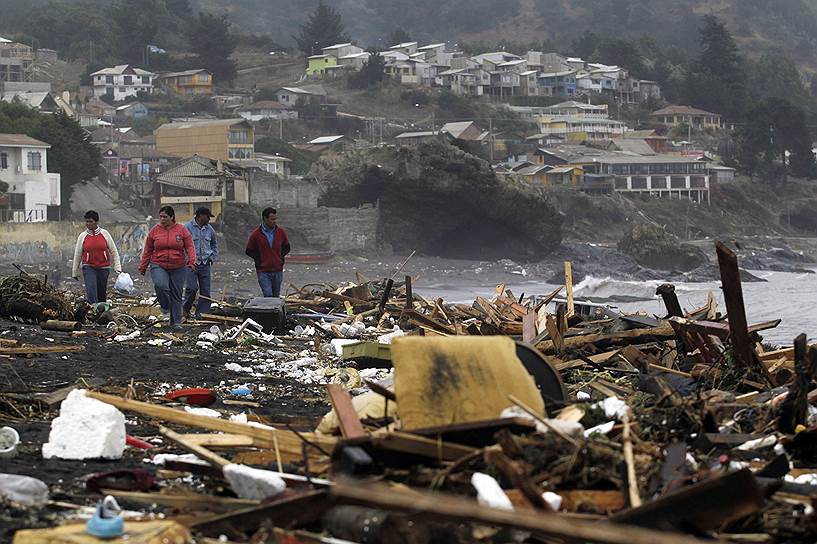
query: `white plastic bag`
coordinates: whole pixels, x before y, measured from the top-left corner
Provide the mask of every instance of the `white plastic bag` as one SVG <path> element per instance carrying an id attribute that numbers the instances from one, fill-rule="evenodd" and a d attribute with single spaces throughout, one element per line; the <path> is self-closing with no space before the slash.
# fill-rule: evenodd
<path id="1" fill-rule="evenodd" d="M 115 282 L 114 287 L 115 291 L 125 294 L 132 294 L 135 290 L 134 283 L 131 277 L 128 273 L 120 273 Z"/>

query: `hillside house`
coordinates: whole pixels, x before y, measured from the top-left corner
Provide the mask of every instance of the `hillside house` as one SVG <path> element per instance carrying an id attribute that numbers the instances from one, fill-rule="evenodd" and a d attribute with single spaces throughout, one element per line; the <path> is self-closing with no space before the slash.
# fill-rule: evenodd
<path id="1" fill-rule="evenodd" d="M 181 96 L 210 95 L 213 93 L 213 76 L 211 72 L 205 69 L 194 69 L 185 71 L 177 72 L 164 73 L 158 76 L 158 85 L 162 88 L 168 91 Z"/>
<path id="2" fill-rule="evenodd" d="M 359 54 L 364 52 L 363 49 L 350 43 L 343 43 L 329 46 L 321 49 L 323 55 L 331 56 L 339 60 L 341 57 Z"/>
<path id="3" fill-rule="evenodd" d="M 537 121 L 539 129 L 539 138 L 547 140 L 561 139 L 566 142 L 579 142 L 590 140 L 620 137 L 626 130 L 626 126 L 620 121 L 610 119 L 607 112 L 607 104 L 595 105 L 574 101 L 569 101 L 542 109 Z"/>
<path id="4" fill-rule="evenodd" d="M 651 113 L 650 118 L 653 122 L 665 125 L 670 128 L 674 128 L 683 124 L 696 129 L 718 129 L 723 128 L 723 124 L 721 115 L 689 106 L 677 105 L 671 105 Z"/>
<path id="5" fill-rule="evenodd" d="M 192 218 L 196 208 L 203 206 L 208 207 L 216 218 L 222 213 L 224 202 L 249 203 L 247 182 L 239 172 L 220 161 L 197 155 L 193 155 L 180 161 L 157 176 L 154 184 L 155 206 L 171 205 L 175 208 L 177 222 L 185 222 Z"/>
<path id="6" fill-rule="evenodd" d="M 23 82 L 32 81 L 34 70 L 35 53 L 32 47 L 0 37 L 0 82 Z"/>
<path id="7" fill-rule="evenodd" d="M 0 93 L 0 101 L 11 103 L 19 103 L 44 113 L 55 113 L 59 111 L 64 111 L 68 108 L 58 103 L 54 95 L 49 92 L 17 91 Z"/>
<path id="8" fill-rule="evenodd" d="M 331 74 L 339 67 L 338 62 L 338 58 L 332 55 L 322 54 L 307 57 L 307 61 L 306 76 L 325 76 Z"/>
<path id="9" fill-rule="evenodd" d="M 261 169 L 267 173 L 283 177 L 291 177 L 291 166 L 292 160 L 283 156 L 259 153 L 255 153 L 255 162 L 259 164 Z"/>
<path id="10" fill-rule="evenodd" d="M 154 86 L 154 80 L 157 74 L 126 64 L 103 69 L 90 74 L 92 82 L 94 96 L 115 101 L 121 101 L 129 97 L 136 97 L 138 92 L 152 93 Z"/>
<path id="11" fill-rule="evenodd" d="M 224 119 L 166 123 L 157 128 L 154 132 L 156 140 L 156 148 L 160 151 L 180 156 L 200 155 L 211 159 L 224 161 L 229 160 L 252 159 L 254 155 L 254 130 L 252 124 L 244 118 Z"/>
<path id="12" fill-rule="evenodd" d="M 123 120 L 130 119 L 136 119 L 147 116 L 149 112 L 148 108 L 141 102 L 133 102 L 116 107 L 115 112 L 116 117 Z"/>
<path id="13" fill-rule="evenodd" d="M 236 112 L 239 116 L 247 120 L 255 122 L 271 119 L 279 120 L 286 119 L 298 119 L 298 113 L 292 106 L 288 106 L 272 100 L 259 101 L 237 109 Z"/>
<path id="14" fill-rule="evenodd" d="M 287 106 L 295 106 L 299 99 L 305 103 L 325 104 L 327 100 L 327 95 L 325 90 L 316 86 L 302 87 L 282 87 L 276 90 L 274 94 L 275 100 L 280 103 Z"/>
<path id="15" fill-rule="evenodd" d="M 5 134 L 0 134 L 0 180 L 7 185 L 7 204 L 5 208 L 0 208 L 0 221 L 27 222 L 36 222 L 60 219 L 61 193 L 60 173 L 48 173 L 47 155 L 51 145 L 22 134 Z"/>
<path id="16" fill-rule="evenodd" d="M 396 44 L 389 47 L 389 52 L 398 52 L 403 54 L 409 56 L 418 52 L 418 42 L 403 42 L 405 43 Z"/>
<path id="17" fill-rule="evenodd" d="M 338 57 L 338 64 L 351 70 L 358 71 L 362 69 L 365 63 L 367 63 L 371 55 L 369 52 L 362 52 L 358 53 L 355 53 Z"/>

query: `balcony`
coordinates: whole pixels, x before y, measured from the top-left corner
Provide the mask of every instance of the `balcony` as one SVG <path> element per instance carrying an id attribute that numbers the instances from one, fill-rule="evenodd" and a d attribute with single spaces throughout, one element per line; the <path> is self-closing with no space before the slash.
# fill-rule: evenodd
<path id="1" fill-rule="evenodd" d="M 12 222 L 16 223 L 39 222 L 46 221 L 46 209 L 32 209 L 28 210 L 24 209 L 0 209 L 0 222 Z"/>

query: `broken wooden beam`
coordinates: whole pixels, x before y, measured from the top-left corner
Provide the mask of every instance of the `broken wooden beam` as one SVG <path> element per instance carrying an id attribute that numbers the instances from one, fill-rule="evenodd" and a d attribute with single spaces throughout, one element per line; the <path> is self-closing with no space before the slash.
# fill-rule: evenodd
<path id="1" fill-rule="evenodd" d="M 752 368 L 754 361 L 749 336 L 738 263 L 736 254 L 721 242 L 717 240 L 716 247 L 723 293 L 727 309 L 729 327 L 733 354 L 736 361 L 741 365 L 747 368 Z"/>
<path id="2" fill-rule="evenodd" d="M 57 353 L 79 353 L 85 351 L 85 345 L 67 345 L 45 346 L 34 346 L 24 345 L 19 347 L 0 347 L 0 355 L 31 355 Z"/>

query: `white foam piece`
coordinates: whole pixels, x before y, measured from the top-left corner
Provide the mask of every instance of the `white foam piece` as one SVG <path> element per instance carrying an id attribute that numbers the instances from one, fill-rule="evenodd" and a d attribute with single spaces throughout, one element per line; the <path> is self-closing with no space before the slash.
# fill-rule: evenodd
<path id="1" fill-rule="evenodd" d="M 224 474 L 234 492 L 241 498 L 255 500 L 262 500 L 279 494 L 286 489 L 286 483 L 282 478 L 273 472 L 254 468 L 238 464 L 227 464 L 223 469 Z"/>
<path id="2" fill-rule="evenodd" d="M 222 414 L 218 411 L 203 407 L 199 407 L 185 406 L 184 409 L 187 412 L 193 414 L 207 417 L 218 418 L 222 417 Z"/>
<path id="3" fill-rule="evenodd" d="M 492 476 L 480 472 L 476 472 L 472 475 L 471 482 L 477 493 L 477 498 L 480 505 L 503 510 L 514 510 L 513 506 L 510 500 L 498 483 Z"/>
<path id="4" fill-rule="evenodd" d="M 59 416 L 52 421 L 48 442 L 42 445 L 43 458 L 80 459 L 93 459 L 98 458 L 117 459 L 121 458 L 125 447 L 125 417 L 117 408 L 97 400 L 86 397 L 85 390 L 74 389 L 61 404 Z"/>
<path id="5" fill-rule="evenodd" d="M 358 341 L 353 339 L 332 339 L 330 342 L 334 355 L 338 356 L 342 356 L 343 352 L 343 346 L 358 343 Z"/>

